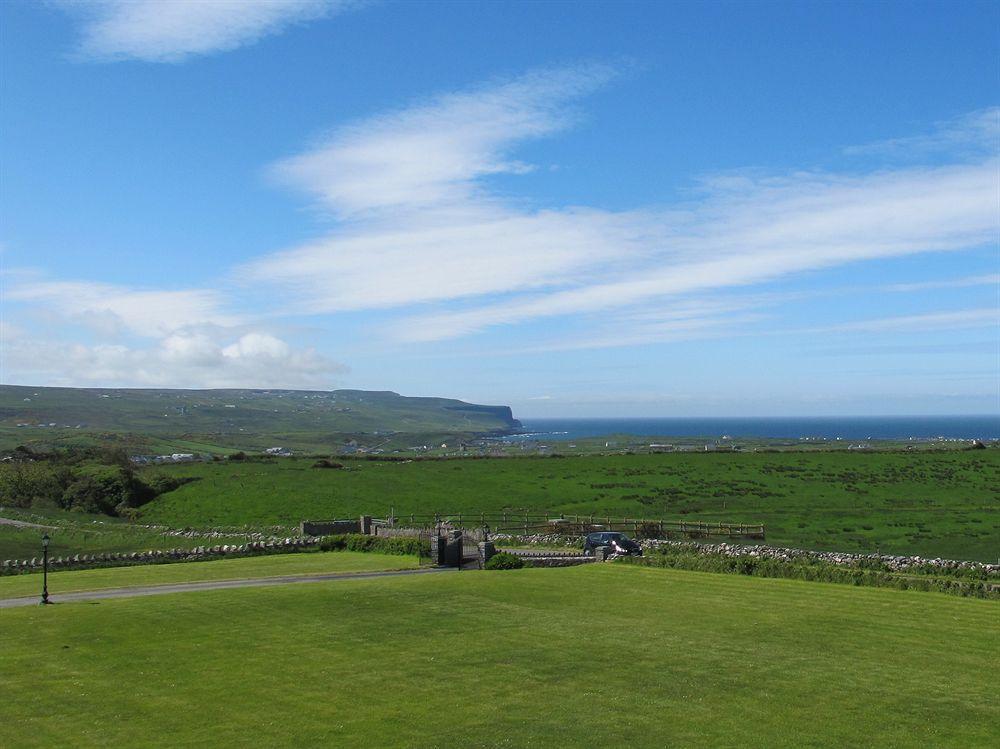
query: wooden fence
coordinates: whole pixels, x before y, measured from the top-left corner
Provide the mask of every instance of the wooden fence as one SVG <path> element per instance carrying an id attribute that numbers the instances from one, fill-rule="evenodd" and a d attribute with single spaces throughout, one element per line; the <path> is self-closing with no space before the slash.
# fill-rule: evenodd
<path id="1" fill-rule="evenodd" d="M 460 528 L 478 529 L 487 526 L 491 533 L 583 535 L 594 531 L 620 531 L 643 537 L 667 538 L 671 536 L 748 538 L 765 539 L 765 525 L 759 524 L 655 519 L 619 517 L 604 515 L 571 515 L 500 512 L 496 513 L 463 513 L 405 514 L 373 521 L 379 525 L 394 527 L 429 528 L 444 525 Z"/>

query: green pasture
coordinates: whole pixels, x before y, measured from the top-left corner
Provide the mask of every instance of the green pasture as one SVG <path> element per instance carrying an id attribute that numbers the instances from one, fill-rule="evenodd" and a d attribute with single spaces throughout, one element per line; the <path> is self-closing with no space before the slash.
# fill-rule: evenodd
<path id="1" fill-rule="evenodd" d="M 408 513 L 549 512 L 585 515 L 766 523 L 768 543 L 816 549 L 913 554 L 994 561 L 1000 556 L 1000 449 L 936 452 L 722 453 L 443 460 L 406 462 L 343 460 L 344 469 L 314 468 L 312 459 L 192 464 L 160 467 L 155 470 L 198 479 L 156 499 L 141 510 L 144 521 L 177 526 L 296 524 L 301 520 L 395 513 L 404 518 Z"/>
<path id="2" fill-rule="evenodd" d="M 233 541 L 168 535 L 161 530 L 145 528 L 106 516 L 48 510 L 43 513 L 11 509 L 1 509 L 0 517 L 25 520 L 45 527 L 16 526 L 0 524 L 0 560 L 42 557 L 41 536 L 46 533 L 51 537 L 50 553 L 52 557 L 79 554 L 93 554 L 175 548 L 189 548 Z"/>
<path id="3" fill-rule="evenodd" d="M 996 701 L 994 675 L 1000 668 L 999 604 L 942 595 L 611 565 L 462 573 L 190 593 L 7 610 L 0 613 L 0 669 L 5 682 L 0 738 L 2 746 L 260 746 L 499 747 L 589 747 L 606 740 L 622 746 L 915 747 L 994 747 L 1000 740 L 1000 703 Z"/>
<path id="4" fill-rule="evenodd" d="M 34 525 L 24 526 L 0 524 L 0 561 L 8 559 L 21 559 L 42 556 L 41 535 L 50 535 L 50 555 L 54 557 L 81 554 L 121 553 L 161 549 L 184 548 L 229 543 L 242 543 L 241 537 L 209 539 L 203 536 L 188 537 L 166 534 L 165 529 L 149 528 L 114 517 L 53 509 L 27 510 L 16 508 L 0 508 L 0 517 L 27 522 Z"/>
<path id="5" fill-rule="evenodd" d="M 48 577 L 49 593 L 56 597 L 62 593 L 124 587 L 281 576 L 408 569 L 418 567 L 419 560 L 415 557 L 345 551 L 331 552 L 306 552 L 208 561 L 52 572 Z M 0 599 L 15 598 L 41 594 L 42 574 L 32 573 L 13 576 L 0 577 Z"/>

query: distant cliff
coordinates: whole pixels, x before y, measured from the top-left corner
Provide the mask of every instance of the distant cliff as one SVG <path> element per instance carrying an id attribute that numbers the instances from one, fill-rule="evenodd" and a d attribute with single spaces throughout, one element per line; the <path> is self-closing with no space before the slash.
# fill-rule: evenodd
<path id="1" fill-rule="evenodd" d="M 21 386 L 0 386 L 0 428 L 9 439 L 37 437 L 45 430 L 137 434 L 153 436 L 204 435 L 265 435 L 340 434 L 470 432 L 478 433 L 507 431 L 521 427 L 509 407 L 473 404 L 453 399 L 403 396 L 393 392 L 353 390 L 319 391 L 244 389 L 220 389 L 206 390 L 160 389 L 62 388 Z"/>

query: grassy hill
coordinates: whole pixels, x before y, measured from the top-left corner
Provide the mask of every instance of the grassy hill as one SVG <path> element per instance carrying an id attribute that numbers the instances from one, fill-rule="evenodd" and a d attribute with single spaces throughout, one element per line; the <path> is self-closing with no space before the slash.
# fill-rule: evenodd
<path id="1" fill-rule="evenodd" d="M 993 686 L 1000 650 L 997 603 L 942 595 L 604 564 L 573 568 L 461 573 L 178 594 L 3 611 L 4 641 L 0 663 L 6 686 L 0 746 L 243 746 L 248 740 L 266 746 L 492 747 L 587 747 L 600 736 L 622 746 L 915 747 L 992 747 L 1000 743 L 1000 711 Z"/>
<path id="2" fill-rule="evenodd" d="M 464 459 L 408 462 L 344 460 L 344 470 L 315 469 L 310 459 L 279 459 L 268 462 L 226 462 L 168 466 L 151 470 L 197 479 L 157 498 L 141 510 L 142 520 L 174 526 L 296 525 L 301 519 L 355 516 L 364 513 L 385 517 L 393 507 L 396 514 L 522 511 L 757 523 L 766 523 L 768 543 L 812 549 L 910 554 L 995 561 L 1000 554 L 1000 449 L 943 452 L 692 453 L 471 460 Z"/>
<path id="3" fill-rule="evenodd" d="M 452 399 L 405 397 L 391 392 L 359 391 L 87 389 L 20 386 L 0 386 L 0 448 L 22 444 L 48 447 L 91 444 L 95 442 L 118 443 L 143 452 L 173 451 L 220 452 L 236 448 L 256 449 L 279 444 L 296 449 L 327 449 L 342 442 L 345 435 L 401 433 L 409 435 L 491 432 L 519 427 L 508 407 L 475 405 Z"/>

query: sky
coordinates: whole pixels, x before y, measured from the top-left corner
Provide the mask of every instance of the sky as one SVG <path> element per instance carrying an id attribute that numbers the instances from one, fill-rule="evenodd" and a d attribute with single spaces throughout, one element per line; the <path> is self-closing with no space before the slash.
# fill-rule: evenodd
<path id="1" fill-rule="evenodd" d="M 6 0 L 0 7 L 0 377 L 5 384 L 129 387 L 361 388 L 511 405 L 518 417 L 995 414 L 1000 408 L 1000 5 L 990 2 L 353 2 L 349 0 Z"/>

